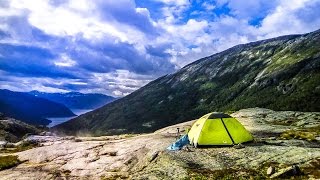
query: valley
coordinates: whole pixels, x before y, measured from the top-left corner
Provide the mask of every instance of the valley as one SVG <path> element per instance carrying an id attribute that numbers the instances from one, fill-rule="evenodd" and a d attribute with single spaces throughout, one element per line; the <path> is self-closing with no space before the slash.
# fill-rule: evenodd
<path id="1" fill-rule="evenodd" d="M 76 117 L 80 115 L 84 114 L 93 110 L 94 109 L 69 109 L 77 116 L 61 117 L 47 117 L 46 119 L 50 120 L 52 122 L 46 126 L 50 128 L 62 123 L 63 123 Z"/>
<path id="2" fill-rule="evenodd" d="M 46 93 L 37 91 L 25 92 L 16 92 L 4 89 L 0 89 L 0 111 L 5 115 L 25 122 L 31 124 L 51 127 L 69 120 L 92 110 L 100 107 L 115 100 L 115 97 L 108 96 L 101 94 L 83 94 L 78 92 L 62 93 Z"/>
<path id="3" fill-rule="evenodd" d="M 43 98 L 35 97 L 27 93 L 21 92 L 16 92 L 3 89 L 0 89 L 0 112 L 9 117 L 21 120 L 29 124 L 46 126 L 51 122 L 45 118 L 48 117 L 58 117 L 75 116 L 75 114 L 63 104 L 57 103 Z"/>

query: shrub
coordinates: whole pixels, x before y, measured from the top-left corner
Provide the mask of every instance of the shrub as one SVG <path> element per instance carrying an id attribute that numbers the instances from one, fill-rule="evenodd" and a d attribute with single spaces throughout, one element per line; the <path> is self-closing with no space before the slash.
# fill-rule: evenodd
<path id="1" fill-rule="evenodd" d="M 311 141 L 316 141 L 316 133 L 312 132 L 302 131 L 289 130 L 284 132 L 280 135 L 280 139 L 297 139 Z"/>
<path id="2" fill-rule="evenodd" d="M 10 155 L 8 156 L 0 156 L 0 170 L 8 169 L 12 167 L 16 166 L 22 162 L 17 158 L 19 157 Z"/>

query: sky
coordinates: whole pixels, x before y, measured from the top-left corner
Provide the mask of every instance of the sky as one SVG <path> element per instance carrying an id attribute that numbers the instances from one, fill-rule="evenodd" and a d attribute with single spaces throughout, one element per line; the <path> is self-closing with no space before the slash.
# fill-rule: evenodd
<path id="1" fill-rule="evenodd" d="M 76 91 L 84 93 L 101 93 L 118 97 L 125 96 L 158 77 L 175 72 L 184 66 L 196 60 L 224 50 L 235 45 L 283 35 L 307 33 L 320 28 L 320 0 L 183 0 L 20 0 L 0 0 L 0 89 L 9 89 L 15 91 L 28 91 L 35 90 L 47 92 L 63 92 Z"/>

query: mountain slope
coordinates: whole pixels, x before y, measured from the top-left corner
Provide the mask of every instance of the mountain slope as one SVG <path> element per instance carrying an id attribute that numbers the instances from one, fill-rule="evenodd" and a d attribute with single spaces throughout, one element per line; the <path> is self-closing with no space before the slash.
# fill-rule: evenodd
<path id="1" fill-rule="evenodd" d="M 66 117 L 75 116 L 75 114 L 71 111 L 64 105 L 41 98 L 33 96 L 23 92 L 15 92 L 7 90 L 0 89 L 0 112 L 4 113 L 5 115 L 25 122 L 30 124 L 41 125 L 46 125 L 50 123 L 50 121 L 44 118 L 49 117 Z"/>
<path id="2" fill-rule="evenodd" d="M 60 93 L 47 93 L 36 91 L 32 91 L 28 93 L 34 96 L 44 98 L 57 103 L 63 104 L 70 109 L 96 109 L 116 99 L 114 97 L 101 94 L 83 94 L 78 92 Z"/>
<path id="3" fill-rule="evenodd" d="M 58 131 L 69 134 L 80 132 L 92 133 L 96 135 L 107 134 L 150 132 L 163 127 L 196 118 L 210 111 L 225 111 L 258 106 L 278 110 L 320 111 L 320 30 L 302 35 L 290 35 L 236 46 L 224 51 L 191 63 L 175 73 L 161 77 L 127 96 L 114 102 L 55 127 Z"/>
<path id="4" fill-rule="evenodd" d="M 25 123 L 21 121 L 6 117 L 1 113 L 0 114 L 0 141 L 17 142 L 24 136 L 27 134 L 38 134 L 44 131 L 36 127 Z"/>

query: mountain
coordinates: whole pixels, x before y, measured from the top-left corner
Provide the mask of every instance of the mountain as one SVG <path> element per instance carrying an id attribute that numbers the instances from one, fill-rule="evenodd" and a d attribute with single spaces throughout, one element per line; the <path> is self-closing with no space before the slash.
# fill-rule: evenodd
<path id="1" fill-rule="evenodd" d="M 6 117 L 1 113 L 0 114 L 0 141 L 17 142 L 23 138 L 23 136 L 24 136 L 28 134 L 38 134 L 44 131 L 34 126 L 30 125 L 18 120 L 12 118 Z"/>
<path id="2" fill-rule="evenodd" d="M 239 45 L 233 47 L 224 51 L 196 61 L 184 67 L 175 73 L 161 77 L 123 98 L 57 126 L 53 129 L 68 134 L 74 134 L 79 132 L 90 133 L 94 135 L 150 132 L 163 127 L 199 117 L 211 111 L 231 111 L 251 107 L 262 107 L 277 110 L 320 111 L 320 30 L 302 35 L 291 35 Z"/>
<path id="3" fill-rule="evenodd" d="M 27 123 L 37 125 L 46 125 L 52 122 L 44 118 L 47 117 L 66 117 L 75 116 L 75 114 L 65 106 L 61 104 L 47 100 L 48 99 L 39 98 L 24 92 L 15 92 L 3 89 L 0 89 L 0 112 L 4 113 L 5 115 L 13 118 L 18 119 Z"/>
<path id="4" fill-rule="evenodd" d="M 77 92 L 61 93 L 48 93 L 36 91 L 32 91 L 28 93 L 34 96 L 44 98 L 57 103 L 63 104 L 70 109 L 95 109 L 115 100 L 115 98 L 111 96 L 109 96 L 102 94 L 92 94 L 94 93 L 89 94 L 85 94 Z"/>

